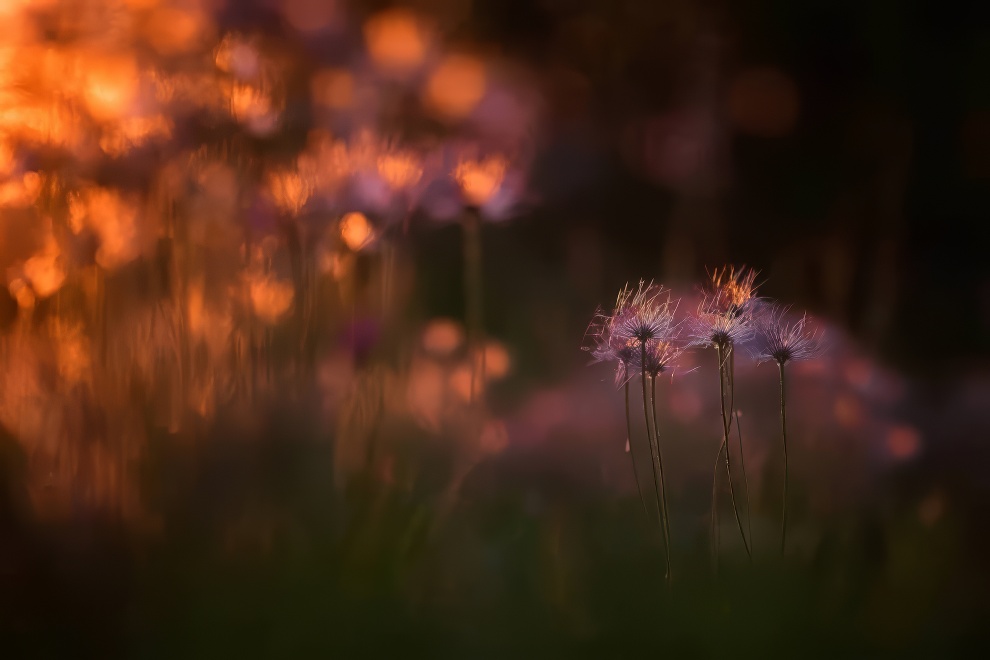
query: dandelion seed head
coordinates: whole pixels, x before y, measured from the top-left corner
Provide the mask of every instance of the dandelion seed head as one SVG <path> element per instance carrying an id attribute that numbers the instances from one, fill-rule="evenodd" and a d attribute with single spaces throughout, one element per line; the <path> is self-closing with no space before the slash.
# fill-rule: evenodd
<path id="1" fill-rule="evenodd" d="M 644 368 L 643 352 L 646 353 L 645 370 L 648 375 L 656 375 L 670 368 L 682 351 L 678 344 L 681 326 L 673 320 L 677 302 L 671 300 L 669 291 L 658 285 L 641 281 L 636 289 L 626 286 L 618 294 L 615 306 L 610 315 L 599 308 L 589 328 L 587 335 L 591 340 L 591 345 L 584 348 L 592 354 L 594 362 L 616 362 L 616 384 L 621 385 Z"/>
<path id="2" fill-rule="evenodd" d="M 747 267 L 737 269 L 730 265 L 714 271 L 703 289 L 703 298 L 694 317 L 690 321 L 690 340 L 693 345 L 702 346 L 712 346 L 723 349 L 732 345 L 747 342 L 753 335 L 753 310 L 758 301 L 755 280 L 757 272 Z"/>
<path id="3" fill-rule="evenodd" d="M 787 318 L 789 308 L 774 304 L 758 305 L 754 314 L 755 341 L 754 356 L 759 362 L 774 361 L 781 365 L 794 360 L 812 359 L 822 354 L 824 347 L 820 332 L 810 327 L 807 315 L 791 320 Z"/>

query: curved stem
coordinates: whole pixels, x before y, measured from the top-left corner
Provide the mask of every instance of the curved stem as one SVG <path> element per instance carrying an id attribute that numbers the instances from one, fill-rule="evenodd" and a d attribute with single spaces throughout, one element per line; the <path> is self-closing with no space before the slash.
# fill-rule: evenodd
<path id="1" fill-rule="evenodd" d="M 712 555 L 716 575 L 718 570 L 719 544 L 720 529 L 718 520 L 717 497 L 717 479 L 722 453 L 725 448 L 725 444 L 721 443 L 716 458 L 713 471 L 712 505 L 711 522 L 712 550 Z"/>
<path id="2" fill-rule="evenodd" d="M 731 453 L 728 446 L 729 425 L 726 412 L 725 399 L 725 381 L 727 376 L 726 371 L 722 357 L 722 349 L 719 347 L 718 351 L 720 370 L 720 400 L 723 425 L 723 444 L 725 447 L 725 462 L 727 475 L 729 483 L 730 494 L 734 515 L 748 556 L 752 561 L 752 556 L 740 518 L 736 501 L 732 479 L 731 470 Z"/>
<path id="3" fill-rule="evenodd" d="M 746 498 L 747 520 L 747 531 L 751 542 L 753 541 L 753 537 L 751 525 L 751 506 L 748 483 L 745 467 L 741 427 L 739 419 L 739 414 L 737 411 L 734 415 L 736 423 L 738 444 L 740 455 L 740 466 L 744 481 L 745 494 Z"/>
<path id="4" fill-rule="evenodd" d="M 663 472 L 662 455 L 660 448 L 659 426 L 658 419 L 656 401 L 656 376 L 651 379 L 651 400 L 653 415 L 654 436 L 655 440 L 654 444 L 659 474 L 660 489 L 662 510 L 663 529 L 668 550 L 667 555 L 667 573 L 670 574 L 670 554 L 671 548 L 669 522 L 669 516 L 665 491 L 665 480 Z"/>
<path id="5" fill-rule="evenodd" d="M 642 366 L 646 364 L 646 349 L 645 342 L 641 342 L 641 372 L 644 413 L 648 443 L 651 448 L 651 466 L 653 469 L 655 494 L 658 513 L 658 521 L 660 525 L 664 543 L 665 551 L 667 554 L 669 564 L 669 549 L 666 534 L 663 534 L 664 525 L 663 518 L 663 508 L 660 499 L 660 486 L 655 457 L 653 454 L 653 447 L 649 411 L 649 407 L 646 382 L 647 378 L 645 370 Z M 669 588 L 670 583 L 670 575 L 668 570 L 664 578 Z"/>
<path id="6" fill-rule="evenodd" d="M 781 535 L 781 554 L 784 554 L 786 535 L 787 513 L 788 471 L 787 438 L 786 425 L 785 384 L 785 374 L 784 363 L 778 363 L 780 376 L 781 423 L 784 464 L 783 505 Z"/>
<path id="7" fill-rule="evenodd" d="M 627 379 L 624 386 L 625 394 L 625 411 L 627 426 L 627 439 L 637 490 L 639 494 L 647 520 L 649 519 L 649 514 L 636 467 L 636 462 L 633 451 L 629 396 L 629 383 Z"/>
<path id="8" fill-rule="evenodd" d="M 731 426 L 732 418 L 735 418 L 737 430 L 737 436 L 740 458 L 740 467 L 744 483 L 744 488 L 746 504 L 747 530 L 751 544 L 753 541 L 753 537 L 751 525 L 751 505 L 750 492 L 745 464 L 741 428 L 738 412 L 734 409 L 734 359 L 735 353 L 734 349 L 730 349 L 729 360 L 729 373 L 730 405 L 729 412 L 730 416 L 729 423 L 729 431 L 731 431 Z"/>

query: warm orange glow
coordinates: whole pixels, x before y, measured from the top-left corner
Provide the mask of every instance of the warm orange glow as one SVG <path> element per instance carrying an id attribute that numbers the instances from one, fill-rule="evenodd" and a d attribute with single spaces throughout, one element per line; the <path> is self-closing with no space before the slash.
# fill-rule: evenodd
<path id="1" fill-rule="evenodd" d="M 484 65 L 477 59 L 464 55 L 451 55 L 442 61 L 429 78 L 425 91 L 425 101 L 434 110 L 443 117 L 450 119 L 462 119 L 469 115 L 484 96 L 486 89 L 486 75 Z"/>
<path id="2" fill-rule="evenodd" d="M 430 322 L 423 331 L 422 344 L 425 351 L 434 357 L 443 358 L 449 357 L 460 348 L 464 340 L 464 332 L 462 327 L 458 322 L 448 319 L 437 319 Z"/>
<path id="3" fill-rule="evenodd" d="M 369 244 L 374 239 L 374 233 L 372 228 L 366 217 L 362 213 L 356 212 L 346 214 L 341 220 L 340 225 L 341 236 L 348 248 L 354 251 L 358 251 Z"/>
<path id="4" fill-rule="evenodd" d="M 289 309 L 292 305 L 294 296 L 294 289 L 290 282 L 275 279 L 270 276 L 255 273 L 249 276 L 249 289 L 252 308 L 257 318 L 270 325 L 276 323 Z"/>
<path id="5" fill-rule="evenodd" d="M 421 178 L 423 170 L 418 158 L 412 152 L 390 152 L 378 157 L 377 165 L 378 173 L 393 190 L 404 190 L 416 184 Z"/>
<path id="6" fill-rule="evenodd" d="M 400 72 L 408 72 L 420 66 L 424 61 L 428 46 L 428 38 L 419 20 L 415 14 L 405 9 L 398 8 L 385 11 L 370 18 L 363 27 L 369 53 L 373 61 L 383 69 Z"/>
<path id="7" fill-rule="evenodd" d="M 100 244 L 96 254 L 97 263 L 108 269 L 115 269 L 137 258 L 148 245 L 148 240 L 154 237 L 144 232 L 148 229 L 139 214 L 136 200 L 122 197 L 116 190 L 94 187 L 70 198 L 70 224 L 75 228 L 81 228 L 84 222 L 98 237 Z"/>
<path id="8" fill-rule="evenodd" d="M 509 374 L 511 367 L 511 360 L 508 352 L 504 345 L 498 342 L 492 341 L 487 343 L 484 349 L 485 367 L 484 376 L 490 380 L 498 380 L 504 378 Z"/>
<path id="9" fill-rule="evenodd" d="M 294 215 L 298 215 L 312 194 L 312 185 L 297 172 L 283 172 L 270 173 L 268 181 L 270 193 L 278 208 L 284 212 Z"/>
<path id="10" fill-rule="evenodd" d="M 317 104 L 333 109 L 340 110 L 351 107 L 354 101 L 355 92 L 354 88 L 355 84 L 353 76 L 349 71 L 342 69 L 326 69 L 316 73 L 311 82 L 311 91 L 313 99 Z"/>
<path id="11" fill-rule="evenodd" d="M 453 174 L 466 200 L 470 203 L 477 206 L 483 205 L 497 192 L 503 181 L 507 167 L 505 159 L 499 156 L 491 156 L 482 160 L 464 160 L 456 168 Z"/>
<path id="12" fill-rule="evenodd" d="M 173 55 L 192 50 L 213 27 L 203 13 L 193 10 L 189 11 L 174 7 L 161 7 L 156 9 L 150 14 L 146 28 L 145 33 L 149 42 L 158 52 L 168 55 Z"/>
<path id="13" fill-rule="evenodd" d="M 122 55 L 102 58 L 85 58 L 82 95 L 86 107 L 94 118 L 105 121 L 118 120 L 131 112 L 136 101 L 137 94 L 138 74 L 135 61 L 130 57 Z"/>
<path id="14" fill-rule="evenodd" d="M 484 382 L 480 380 L 472 368 L 469 364 L 462 364 L 453 370 L 449 377 L 449 384 L 450 388 L 458 397 L 462 403 L 470 403 L 485 391 Z M 472 387 L 472 379 L 474 382 Z"/>
<path id="15" fill-rule="evenodd" d="M 53 237 L 49 234 L 46 238 L 44 246 L 39 252 L 26 261 L 23 268 L 25 277 L 29 280 L 36 295 L 40 298 L 45 298 L 57 292 L 65 281 L 66 273 L 62 264 L 61 253 L 58 246 Z"/>

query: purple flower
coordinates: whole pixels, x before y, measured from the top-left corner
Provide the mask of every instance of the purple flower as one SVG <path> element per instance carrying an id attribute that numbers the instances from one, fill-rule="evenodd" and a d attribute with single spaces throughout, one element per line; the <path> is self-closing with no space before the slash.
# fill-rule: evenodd
<path id="1" fill-rule="evenodd" d="M 677 302 L 671 300 L 669 291 L 658 285 L 641 281 L 635 291 L 627 286 L 620 291 L 614 309 L 610 315 L 599 309 L 587 332 L 593 344 L 584 348 L 591 353 L 595 362 L 616 362 L 616 384 L 621 385 L 644 368 L 643 359 L 644 347 L 646 352 L 645 369 L 647 374 L 654 376 L 670 368 L 682 351 L 677 345 L 681 326 L 673 320 Z"/>
<path id="2" fill-rule="evenodd" d="M 809 328 L 807 314 L 788 322 L 787 317 L 788 308 L 775 304 L 764 304 L 757 307 L 754 316 L 755 336 L 753 355 L 759 362 L 774 361 L 781 365 L 793 360 L 812 359 L 822 354 L 824 348 L 819 331 Z"/>
<path id="3" fill-rule="evenodd" d="M 723 349 L 735 344 L 746 342 L 753 336 L 753 310 L 758 300 L 755 294 L 755 283 L 756 272 L 746 267 L 736 270 L 733 266 L 714 271 L 704 291 L 703 299 L 690 323 L 689 335 L 691 344 L 699 346 L 712 346 Z"/>

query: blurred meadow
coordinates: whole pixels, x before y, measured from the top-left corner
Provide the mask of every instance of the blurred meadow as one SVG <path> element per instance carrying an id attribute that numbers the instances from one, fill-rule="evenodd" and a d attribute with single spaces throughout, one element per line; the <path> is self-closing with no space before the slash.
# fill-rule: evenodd
<path id="1" fill-rule="evenodd" d="M 931 2 L 619 0 L 0 0 L 0 536 L 0 658 L 379 657 L 475 658 L 976 657 L 990 650 L 990 341 L 990 280 L 980 228 L 990 217 L 990 6 Z M 759 308 L 732 303 L 720 319 L 754 325 L 723 345 L 698 334 L 726 264 L 754 272 L 756 291 L 822 345 L 792 359 L 760 348 Z M 650 337 L 628 323 L 653 308 L 647 331 L 668 333 L 671 362 L 647 368 Z M 786 360 L 788 465 L 781 456 L 781 389 Z M 788 478 L 786 544 L 781 552 L 781 485 Z M 662 448 L 662 487 L 651 470 Z"/>

